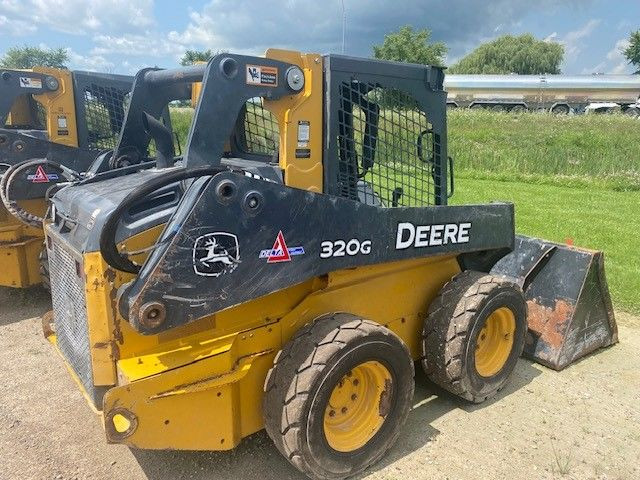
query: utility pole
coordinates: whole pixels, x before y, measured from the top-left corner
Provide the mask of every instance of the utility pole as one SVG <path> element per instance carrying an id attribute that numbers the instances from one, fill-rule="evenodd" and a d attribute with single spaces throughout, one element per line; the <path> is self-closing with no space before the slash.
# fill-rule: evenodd
<path id="1" fill-rule="evenodd" d="M 342 54 L 346 53 L 345 52 L 345 41 L 346 21 L 346 12 L 344 2 L 344 0 L 341 0 L 342 8 Z"/>

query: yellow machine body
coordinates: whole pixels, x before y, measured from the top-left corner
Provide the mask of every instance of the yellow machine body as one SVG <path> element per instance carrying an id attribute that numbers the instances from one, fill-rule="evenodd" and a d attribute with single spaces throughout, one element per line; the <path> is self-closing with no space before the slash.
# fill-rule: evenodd
<path id="1" fill-rule="evenodd" d="M 7 125 L 35 125 L 39 123 L 33 101 L 39 104 L 44 114 L 45 125 L 42 125 L 47 133 L 48 139 L 52 142 L 74 147 L 78 147 L 77 121 L 75 107 L 72 74 L 69 70 L 44 67 L 34 67 L 31 71 L 52 76 L 59 82 L 59 88 L 55 91 L 29 97 L 21 96 L 15 101 L 7 120 Z M 42 230 L 25 225 L 11 215 L 1 204 L 0 207 L 0 286 L 19 288 L 25 288 L 41 283 L 39 254 L 42 249 L 43 235 Z M 46 209 L 46 202 L 42 199 L 20 202 L 25 209 L 37 215 L 42 215 Z M 66 129 L 61 129 L 58 125 L 65 125 Z"/>
<path id="2" fill-rule="evenodd" d="M 410 349 L 415 360 L 420 356 L 420 334 L 429 304 L 447 281 L 460 271 L 456 258 L 449 256 L 396 262 L 334 272 L 238 306 L 159 335 L 145 336 L 135 332 L 114 308 L 113 294 L 119 285 L 131 278 L 127 273 L 114 275 L 97 252 L 84 256 L 84 270 L 93 378 L 95 386 L 108 386 L 102 412 L 108 441 L 147 449 L 227 450 L 236 446 L 241 439 L 263 428 L 262 399 L 265 378 L 276 354 L 299 328 L 323 314 L 333 311 L 348 311 L 386 326 L 400 336 Z M 155 229 L 127 242 L 127 248 L 148 244 L 159 231 Z M 47 337 L 55 345 L 55 333 Z"/>
<path id="3" fill-rule="evenodd" d="M 395 262 L 333 272 L 229 309 L 158 335 L 140 335 L 122 318 L 115 306 L 115 293 L 118 287 L 131 279 L 131 275 L 110 269 L 97 251 L 82 257 L 92 374 L 95 387 L 107 387 L 101 412 L 108 440 L 141 448 L 225 450 L 233 448 L 243 438 L 263 428 L 262 400 L 265 378 L 276 354 L 300 327 L 327 312 L 348 311 L 387 326 L 405 341 L 414 358 L 418 358 L 420 334 L 428 306 L 444 284 L 460 270 L 456 257 L 450 256 Z M 270 49 L 266 56 L 299 65 L 305 75 L 305 89 L 302 94 L 275 101 L 265 101 L 265 106 L 275 117 L 279 126 L 279 160 L 287 185 L 319 192 L 323 189 L 322 144 L 323 115 L 322 60 L 320 56 Z M 309 119 L 311 132 L 310 157 L 305 159 L 295 159 L 297 121 Z M 132 251 L 153 243 L 164 227 L 160 226 L 124 241 L 126 250 Z M 55 334 L 48 330 L 48 338 L 55 345 Z M 50 231 L 53 242 L 65 242 Z"/>
<path id="4" fill-rule="evenodd" d="M 43 241 L 43 233 L 41 229 L 28 226 L 22 223 L 11 215 L 4 207 L 0 205 L 0 286 L 19 288 L 24 288 L 34 285 L 39 284 L 41 280 L 40 275 L 39 254 L 42 249 Z M 20 203 L 26 209 L 39 215 L 44 214 L 46 208 L 44 200 L 28 200 Z"/>
<path id="5" fill-rule="evenodd" d="M 56 229 L 47 227 L 48 240 L 62 249 L 84 286 L 91 377 L 95 386 L 103 391 L 102 405 L 96 404 L 69 362 L 69 370 L 103 421 L 108 442 L 150 449 L 226 450 L 233 448 L 245 437 L 264 428 L 262 404 L 265 379 L 276 355 L 301 327 L 324 315 L 342 311 L 378 323 L 396 333 L 408 348 L 414 361 L 421 356 L 422 331 L 429 307 L 444 285 L 461 271 L 457 256 L 451 254 L 383 263 L 333 271 L 325 275 L 311 277 L 301 283 L 228 308 L 190 323 L 154 334 L 141 335 L 121 315 L 117 303 L 117 289 L 132 279 L 134 275 L 111 269 L 97 251 L 82 254 L 71 247 Z M 264 106 L 276 118 L 279 128 L 279 163 L 286 185 L 315 192 L 323 192 L 323 69 L 322 56 L 270 49 L 267 57 L 297 65 L 305 74 L 303 94 L 284 97 L 276 101 L 264 100 Z M 119 246 L 128 252 L 138 251 L 154 243 L 165 227 L 161 225 L 124 240 Z M 301 121 L 309 122 L 309 156 L 296 159 L 297 135 L 296 128 Z M 494 330 L 501 335 L 513 333 L 513 318 L 499 317 Z M 506 361 L 487 356 L 485 371 L 488 378 Z M 46 337 L 56 346 L 56 333 L 45 328 Z M 74 292 L 62 291 L 67 298 Z M 144 258 L 132 258 L 140 263 Z"/>
<path id="6" fill-rule="evenodd" d="M 11 126 L 28 125 L 38 125 L 40 121 L 37 117 L 37 111 L 30 99 L 39 104 L 42 110 L 45 124 L 41 125 L 46 132 L 48 138 L 51 142 L 74 147 L 78 147 L 77 118 L 75 109 L 72 71 L 47 67 L 34 67 L 33 69 L 25 70 L 54 77 L 58 82 L 59 86 L 57 90 L 48 92 L 38 95 L 27 96 L 23 95 L 17 98 L 12 107 L 7 120 L 7 125 Z"/>

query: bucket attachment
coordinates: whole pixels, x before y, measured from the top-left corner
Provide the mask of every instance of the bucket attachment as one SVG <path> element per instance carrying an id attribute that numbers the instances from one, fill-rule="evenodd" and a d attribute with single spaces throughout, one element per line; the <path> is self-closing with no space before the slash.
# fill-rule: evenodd
<path id="1" fill-rule="evenodd" d="M 602 347 L 610 346 L 618 341 L 617 328 L 604 271 L 604 258 L 602 252 L 582 249 L 517 235 L 514 251 L 501 259 L 490 272 L 515 277 L 523 289 L 528 307 L 528 331 L 523 354 L 541 364 L 556 370 L 561 370 L 578 359 Z"/>

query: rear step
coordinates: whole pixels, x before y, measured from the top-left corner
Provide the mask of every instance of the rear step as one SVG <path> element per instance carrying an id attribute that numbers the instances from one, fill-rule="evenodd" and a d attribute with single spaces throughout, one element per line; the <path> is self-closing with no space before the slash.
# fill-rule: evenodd
<path id="1" fill-rule="evenodd" d="M 500 260 L 490 272 L 514 277 L 523 288 L 528 307 L 528 332 L 523 355 L 541 364 L 559 371 L 592 351 L 618 343 L 618 334 L 604 269 L 604 252 L 587 250 L 524 236 L 516 236 L 515 250 Z"/>

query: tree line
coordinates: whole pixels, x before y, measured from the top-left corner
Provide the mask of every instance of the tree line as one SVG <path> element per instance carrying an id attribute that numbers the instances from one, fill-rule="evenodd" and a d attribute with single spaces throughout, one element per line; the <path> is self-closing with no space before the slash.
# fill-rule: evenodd
<path id="1" fill-rule="evenodd" d="M 558 74 L 564 57 L 564 47 L 556 42 L 537 40 L 531 33 L 517 36 L 505 35 L 480 45 L 448 68 L 448 73 L 470 74 Z M 398 31 L 387 34 L 381 45 L 374 45 L 372 53 L 374 58 L 397 61 L 440 66 L 445 66 L 448 47 L 442 42 L 434 42 L 428 29 L 417 30 L 408 25 L 401 27 Z M 46 66 L 66 69 L 70 56 L 65 48 L 45 49 L 29 46 L 17 46 L 8 49 L 0 59 L 0 67 L 11 68 L 31 68 L 35 66 Z M 630 34 L 628 45 L 622 52 L 630 64 L 638 69 L 635 73 L 640 74 L 640 29 Z M 179 63 L 184 66 L 207 60 L 217 53 L 210 50 L 186 50 Z"/>

